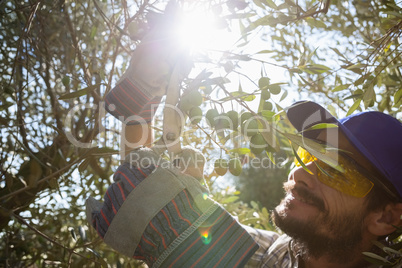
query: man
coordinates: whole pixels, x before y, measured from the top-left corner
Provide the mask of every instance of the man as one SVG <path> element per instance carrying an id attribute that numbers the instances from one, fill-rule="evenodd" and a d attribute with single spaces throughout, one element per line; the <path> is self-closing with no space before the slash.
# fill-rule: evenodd
<path id="1" fill-rule="evenodd" d="M 319 105 L 312 102 L 298 102 L 287 110 L 288 118 L 305 139 L 299 151 L 299 166 L 292 170 L 284 186 L 287 195 L 274 211 L 274 222 L 286 235 L 281 235 L 240 225 L 221 207 L 206 196 L 205 189 L 195 183 L 194 178 L 176 171 L 175 167 L 161 167 L 167 162 L 158 158 L 152 150 L 134 150 L 127 161 L 116 171 L 115 181 L 107 191 L 104 205 L 90 198 L 87 203 L 87 217 L 105 242 L 124 254 L 143 260 L 151 267 L 295 267 L 368 267 L 361 252 L 373 250 L 373 240 L 381 240 L 401 226 L 402 204 L 402 169 L 400 153 L 402 149 L 402 124 L 390 116 L 375 112 L 367 112 L 348 117 L 338 121 Z M 133 57 L 131 66 L 117 85 L 106 97 L 107 110 L 126 124 L 124 128 L 124 154 L 128 154 L 131 149 L 143 145 L 150 145 L 152 138 L 150 123 L 152 119 L 152 104 L 157 104 L 165 92 L 167 77 L 166 67 L 177 63 L 182 54 L 176 51 L 171 43 L 150 38 L 143 42 Z M 318 123 L 332 123 L 338 127 L 321 130 L 309 130 Z M 181 68 L 184 78 L 189 68 Z M 147 159 L 147 164 L 139 164 L 141 159 Z"/>
<path id="2" fill-rule="evenodd" d="M 338 162 L 346 171 L 341 173 L 317 159 L 303 159 L 311 174 L 300 166 L 291 171 L 288 182 L 284 184 L 287 194 L 274 212 L 275 224 L 288 235 L 277 238 L 272 234 L 255 230 L 249 231 L 256 233 L 255 238 L 262 246 L 249 262 L 250 267 L 262 265 L 266 267 L 365 267 L 369 265 L 364 262 L 362 252 L 370 252 L 373 248 L 373 241 L 382 239 L 394 231 L 396 226 L 401 226 L 402 206 L 401 202 L 402 181 L 401 174 L 402 170 L 400 152 L 402 145 L 400 138 L 402 134 L 402 124 L 395 119 L 379 112 L 366 112 L 351 116 L 338 121 L 317 104 L 310 102 L 299 102 L 290 107 L 287 113 L 290 121 L 300 132 L 317 123 L 336 123 L 339 128 L 330 128 L 320 131 L 304 131 L 303 136 L 307 138 L 313 138 L 339 149 Z M 302 153 L 301 157 L 307 155 Z"/>
<path id="3" fill-rule="evenodd" d="M 362 252 L 371 252 L 374 248 L 372 241 L 381 240 L 394 231 L 396 226 L 401 226 L 402 205 L 401 201 L 402 183 L 400 176 L 402 170 L 400 152 L 401 148 L 402 124 L 395 119 L 379 112 L 364 112 L 338 121 L 320 106 L 312 102 L 299 102 L 288 109 L 288 118 L 300 131 L 318 123 L 336 123 L 339 127 L 316 131 L 306 131 L 302 132 L 306 140 L 306 149 L 314 150 L 308 146 L 308 139 L 315 139 L 326 144 L 329 151 L 339 147 L 337 160 L 345 171 L 342 173 L 316 158 L 312 157 L 305 151 L 298 150 L 307 170 L 300 166 L 292 170 L 284 187 L 287 194 L 274 212 L 274 222 L 286 235 L 279 236 L 277 233 L 259 230 L 243 226 L 253 238 L 260 248 L 249 258 L 246 267 L 370 267 L 363 259 Z M 139 137 L 142 133 L 133 131 L 128 134 Z M 126 130 L 132 131 L 129 126 Z"/>

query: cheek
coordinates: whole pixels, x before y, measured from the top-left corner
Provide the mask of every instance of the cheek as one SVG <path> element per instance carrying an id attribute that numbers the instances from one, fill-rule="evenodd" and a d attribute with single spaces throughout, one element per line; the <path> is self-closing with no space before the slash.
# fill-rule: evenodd
<path id="1" fill-rule="evenodd" d="M 334 216 L 339 216 L 355 214 L 358 215 L 363 212 L 363 199 L 349 196 L 338 191 L 334 189 L 330 188 L 324 198 L 325 201 L 328 206 L 329 215 Z"/>

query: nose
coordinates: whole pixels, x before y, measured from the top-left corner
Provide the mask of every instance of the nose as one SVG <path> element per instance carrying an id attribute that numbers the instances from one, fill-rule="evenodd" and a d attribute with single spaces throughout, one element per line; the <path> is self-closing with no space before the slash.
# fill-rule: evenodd
<path id="1" fill-rule="evenodd" d="M 306 171 L 302 166 L 293 169 L 290 173 L 288 179 L 288 180 L 292 180 L 297 184 L 301 184 L 309 188 L 314 190 L 318 185 L 317 173 L 317 169 L 316 165 L 312 162 L 309 163 L 305 165 L 309 171 L 310 172 Z"/>

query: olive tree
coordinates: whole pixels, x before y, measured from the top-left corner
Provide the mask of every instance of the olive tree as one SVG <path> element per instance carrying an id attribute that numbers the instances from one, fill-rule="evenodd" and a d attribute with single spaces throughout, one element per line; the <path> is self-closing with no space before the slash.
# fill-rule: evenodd
<path id="1" fill-rule="evenodd" d="M 104 266 L 108 264 L 141 267 L 141 263 L 119 255 L 103 244 L 86 222 L 83 202 L 90 195 L 101 199 L 110 183 L 113 172 L 118 165 L 119 135 L 120 123 L 104 112 L 103 99 L 126 69 L 132 52 L 163 12 L 168 1 L 112 1 L 108 0 L 64 1 L 34 0 L 30 1 L 2 1 L 0 5 L 0 63 L 1 86 L 0 103 L 1 144 L 0 157 L 0 259 L 7 266 Z M 205 177 L 215 198 L 243 222 L 261 228 L 272 229 L 268 210 L 255 202 L 248 206 L 240 200 L 238 192 L 219 187 L 220 176 L 228 171 L 237 177 L 252 159 L 266 157 L 276 165 L 275 153 L 281 152 L 287 170 L 293 160 L 292 144 L 297 144 L 299 135 L 283 120 L 285 107 L 294 100 L 305 99 L 320 101 L 335 115 L 346 115 L 358 110 L 380 110 L 400 118 L 402 101 L 400 36 L 402 20 L 400 3 L 392 1 L 340 1 L 244 0 L 178 1 L 183 11 L 201 10 L 211 15 L 217 28 L 236 37 L 234 44 L 223 49 L 198 49 L 192 55 L 194 69 L 183 82 L 178 107 L 184 112 L 187 122 L 183 134 L 183 143 L 202 149 L 208 160 Z M 155 136 L 161 136 L 162 121 L 160 112 L 155 118 Z M 194 27 L 193 36 L 205 38 Z"/>

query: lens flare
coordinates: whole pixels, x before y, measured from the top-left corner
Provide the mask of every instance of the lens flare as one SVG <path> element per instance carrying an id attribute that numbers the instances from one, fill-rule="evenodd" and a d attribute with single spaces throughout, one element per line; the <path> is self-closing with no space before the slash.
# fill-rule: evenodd
<path id="1" fill-rule="evenodd" d="M 208 42 L 210 42 L 212 37 L 212 32 L 216 30 L 214 26 L 214 18 L 205 12 L 193 12 L 195 11 L 186 13 L 181 19 L 181 22 L 177 29 L 178 36 L 179 38 L 179 42 L 196 50 L 201 49 L 208 47 Z"/>
<path id="2" fill-rule="evenodd" d="M 212 241 L 212 237 L 209 231 L 209 229 L 204 229 L 206 230 L 200 230 L 201 240 L 205 245 L 207 245 Z"/>
<path id="3" fill-rule="evenodd" d="M 195 53 L 220 50 L 226 49 L 232 46 L 235 41 L 237 40 L 231 32 L 222 29 L 219 25 L 219 17 L 210 10 L 203 8 L 194 8 L 186 10 L 178 21 L 178 23 L 174 32 L 177 37 L 177 42 L 178 46 L 183 46 L 191 49 Z"/>

